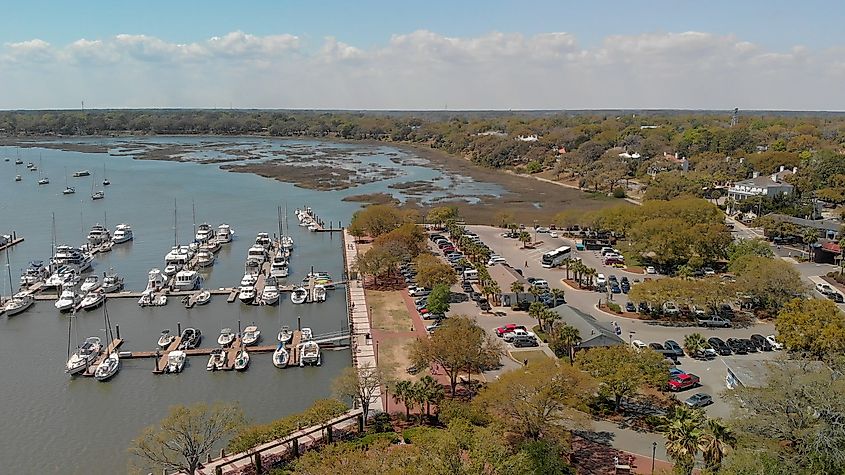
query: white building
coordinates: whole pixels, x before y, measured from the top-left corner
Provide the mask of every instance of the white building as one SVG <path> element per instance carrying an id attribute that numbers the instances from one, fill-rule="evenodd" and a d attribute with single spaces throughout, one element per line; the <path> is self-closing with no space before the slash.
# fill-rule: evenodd
<path id="1" fill-rule="evenodd" d="M 785 170 L 782 165 L 779 172 L 771 175 L 761 176 L 755 171 L 752 178 L 734 183 L 730 188 L 728 193 L 728 197 L 736 201 L 741 201 L 750 197 L 761 196 L 772 198 L 779 195 L 788 195 L 792 193 L 794 189 L 793 185 L 785 182 L 784 178 L 797 172 L 797 169 L 789 170 Z"/>
<path id="2" fill-rule="evenodd" d="M 534 142 L 538 141 L 538 135 L 534 134 L 526 136 L 520 135 L 517 138 L 517 140 L 525 142 Z"/>

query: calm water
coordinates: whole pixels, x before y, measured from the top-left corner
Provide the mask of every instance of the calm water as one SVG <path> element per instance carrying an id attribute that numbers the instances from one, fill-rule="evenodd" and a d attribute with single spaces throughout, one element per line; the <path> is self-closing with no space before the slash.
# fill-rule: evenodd
<path id="1" fill-rule="evenodd" d="M 37 163 L 52 183 L 37 187 L 38 173 L 0 161 L 0 234 L 15 230 L 27 240 L 9 251 L 14 286 L 29 259 L 49 259 L 51 243 L 51 214 L 55 214 L 57 243 L 80 245 L 92 224 L 105 223 L 112 229 L 121 221 L 133 225 L 135 240 L 96 258 L 94 270 L 99 273 L 112 268 L 125 277 L 128 289 L 143 290 L 149 268 L 163 266 L 163 257 L 174 242 L 174 206 L 176 202 L 178 241 L 186 244 L 193 237 L 193 206 L 197 223 L 231 224 L 238 238 L 219 253 L 217 263 L 205 276 L 205 288 L 237 286 L 247 250 L 258 231 L 277 232 L 276 206 L 287 204 L 295 244 L 289 281 L 299 281 L 312 267 L 342 278 L 341 242 L 338 235 L 311 233 L 296 225 L 293 209 L 308 203 L 326 221 L 347 221 L 359 204 L 339 201 L 345 195 L 379 192 L 401 193 L 386 186 L 404 181 L 431 179 L 466 184 L 467 200 L 475 193 L 497 193 L 496 187 L 457 176 L 443 176 L 418 160 L 399 164 L 389 158 L 408 155 L 388 147 L 244 138 L 231 140 L 245 147 L 268 147 L 283 152 L 287 146 L 318 155 L 325 148 L 352 154 L 369 168 L 390 168 L 390 178 L 331 193 L 312 191 L 257 176 L 221 171 L 216 165 L 134 160 L 130 157 L 40 149 L 20 149 L 21 159 Z M 269 354 L 254 356 L 248 372 L 205 372 L 205 358 L 193 357 L 181 375 L 152 375 L 153 360 L 125 360 L 121 372 L 107 384 L 86 378 L 69 378 L 65 373 L 67 321 L 49 302 L 41 302 L 27 312 L 11 318 L 0 317 L 0 358 L 3 383 L 0 387 L 0 426 L 5 428 L 0 451 L 4 473 L 123 473 L 126 469 L 126 448 L 143 427 L 162 418 L 170 405 L 202 401 L 239 401 L 252 421 L 265 422 L 305 408 L 316 398 L 330 396 L 330 381 L 351 361 L 348 350 L 324 352 L 322 368 L 274 369 Z M 345 292 L 332 290 L 326 303 L 294 306 L 286 297 L 278 307 L 252 307 L 228 303 L 218 295 L 208 306 L 187 310 L 174 298 L 166 307 L 141 309 L 133 299 L 112 299 L 108 305 L 112 324 L 119 324 L 125 350 L 152 350 L 161 329 L 191 326 L 199 327 L 206 337 L 203 347 L 212 345 L 221 327 L 255 322 L 263 332 L 265 342 L 273 342 L 280 323 L 296 326 L 297 315 L 318 334 L 339 329 L 345 324 Z M 79 336 L 103 335 L 102 311 L 84 312 L 78 318 Z M 100 190 L 104 164 L 111 183 L 104 200 L 90 201 L 92 180 Z M 64 196 L 65 168 L 69 174 L 78 169 L 92 170 L 95 178 L 67 178 L 78 193 Z M 203 138 L 143 139 L 149 143 L 202 143 Z M 0 157 L 16 157 L 17 149 L 0 147 Z M 8 280 L 4 269 L 1 293 L 8 295 Z M 110 144 L 117 152 L 122 142 L 99 140 Z M 13 182 L 15 173 L 23 175 L 23 182 Z"/>

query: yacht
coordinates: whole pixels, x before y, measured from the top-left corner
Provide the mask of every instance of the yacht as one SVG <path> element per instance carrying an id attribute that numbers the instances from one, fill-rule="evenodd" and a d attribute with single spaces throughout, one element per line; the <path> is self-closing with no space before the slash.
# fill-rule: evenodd
<path id="1" fill-rule="evenodd" d="M 299 352 L 300 362 L 300 366 L 304 366 L 308 365 L 313 366 L 317 366 L 321 365 L 321 357 L 319 345 L 313 341 L 306 341 L 300 345 Z"/>
<path id="2" fill-rule="evenodd" d="M 90 171 L 86 170 L 81 170 L 73 173 L 73 177 L 81 177 L 90 176 Z"/>
<path id="3" fill-rule="evenodd" d="M 270 270 L 270 276 L 277 278 L 284 278 L 288 276 L 289 272 L 288 264 L 288 260 L 284 257 L 282 252 L 280 250 L 273 259 Z"/>
<path id="4" fill-rule="evenodd" d="M 47 279 L 50 275 L 49 269 L 44 266 L 43 261 L 31 261 L 28 266 L 21 275 L 20 281 L 20 285 L 28 287 L 36 283 Z"/>
<path id="5" fill-rule="evenodd" d="M 293 333 L 287 325 L 282 326 L 277 336 L 277 339 L 280 343 L 285 344 L 290 342 L 293 336 Z"/>
<path id="6" fill-rule="evenodd" d="M 313 339 L 313 333 L 311 328 L 309 327 L 303 327 L 301 330 L 301 341 L 308 341 L 312 339 Z"/>
<path id="7" fill-rule="evenodd" d="M 211 371 L 224 369 L 226 362 L 226 350 L 218 348 L 211 351 L 206 370 Z"/>
<path id="8" fill-rule="evenodd" d="M 247 350 L 242 348 L 237 354 L 235 360 L 234 365 L 234 369 L 238 371 L 242 371 L 246 370 L 249 364 L 250 360 L 249 354 L 248 354 Z"/>
<path id="9" fill-rule="evenodd" d="M 56 252 L 52 260 L 55 265 L 64 266 L 71 266 L 80 272 L 83 272 L 90 268 L 93 260 L 91 255 L 78 248 L 73 247 L 71 246 L 64 245 L 56 247 Z"/>
<path id="10" fill-rule="evenodd" d="M 83 344 L 78 347 L 76 351 L 69 358 L 66 364 L 66 373 L 73 375 L 84 372 L 99 355 L 102 349 L 101 341 L 99 337 L 93 336 L 87 338 Z"/>
<path id="11" fill-rule="evenodd" d="M 208 289 L 204 289 L 199 292 L 196 298 L 195 303 L 197 305 L 204 305 L 209 303 L 211 299 L 211 293 Z"/>
<path id="12" fill-rule="evenodd" d="M 113 377 L 120 369 L 120 359 L 117 352 L 112 352 L 96 368 L 94 375 L 97 381 L 104 382 Z"/>
<path id="13" fill-rule="evenodd" d="M 179 348 L 181 350 L 193 349 L 198 347 L 202 339 L 202 335 L 200 330 L 192 327 L 187 327 L 182 333 Z"/>
<path id="14" fill-rule="evenodd" d="M 99 277 L 95 275 L 92 275 L 85 278 L 82 283 L 79 290 L 86 293 L 95 290 L 100 285 L 99 281 Z"/>
<path id="15" fill-rule="evenodd" d="M 138 302 L 139 306 L 145 307 L 150 306 L 163 306 L 167 304 L 167 296 L 162 294 L 163 295 L 156 295 L 153 291 L 145 290 L 140 297 Z"/>
<path id="16" fill-rule="evenodd" d="M 236 339 L 236 335 L 231 328 L 223 328 L 220 333 L 217 340 L 218 344 L 225 347 L 230 345 Z"/>
<path id="17" fill-rule="evenodd" d="M 192 252 L 188 246 L 173 246 L 169 252 L 165 255 L 165 262 L 167 265 L 166 270 L 173 273 L 170 276 L 182 269 L 186 263 L 188 263 L 193 256 Z"/>
<path id="18" fill-rule="evenodd" d="M 260 330 L 254 325 L 250 325 L 245 328 L 243 332 L 242 339 L 243 345 L 247 346 L 251 346 L 256 344 L 260 339 Z"/>
<path id="19" fill-rule="evenodd" d="M 215 240 L 215 233 L 213 228 L 207 223 L 203 223 L 198 226 L 195 236 L 195 240 L 200 243 L 204 243 Z"/>
<path id="20" fill-rule="evenodd" d="M 265 286 L 262 292 L 261 299 L 262 303 L 266 305 L 273 305 L 279 302 L 280 294 L 275 278 L 269 276 L 266 281 Z"/>
<path id="21" fill-rule="evenodd" d="M 272 246 L 272 241 L 268 233 L 264 232 L 257 233 L 255 244 L 263 247 L 264 249 L 269 251 Z"/>
<path id="22" fill-rule="evenodd" d="M 120 224 L 116 226 L 116 228 L 112 240 L 114 244 L 119 244 L 124 243 L 130 241 L 134 238 L 132 229 L 130 225 L 126 224 Z"/>
<path id="23" fill-rule="evenodd" d="M 171 330 L 167 329 L 161 332 L 160 337 L 157 342 L 157 344 L 161 349 L 165 349 L 170 346 L 171 343 L 177 339 L 175 335 L 171 334 Z"/>
<path id="24" fill-rule="evenodd" d="M 95 224 L 89 232 L 87 237 L 88 241 L 91 245 L 99 245 L 103 243 L 111 241 L 111 234 L 109 230 L 103 226 L 99 224 Z"/>
<path id="25" fill-rule="evenodd" d="M 166 279 L 162 273 L 158 268 L 153 268 L 148 274 L 148 284 L 145 291 L 153 292 L 157 292 L 163 289 L 166 285 Z"/>
<path id="26" fill-rule="evenodd" d="M 62 193 L 65 195 L 73 194 L 75 193 L 75 189 L 74 187 L 66 186 Z"/>
<path id="27" fill-rule="evenodd" d="M 266 259 L 266 249 L 259 244 L 255 244 L 249 248 L 247 255 L 247 262 L 257 262 L 260 266 Z"/>
<path id="28" fill-rule="evenodd" d="M 254 286 L 240 286 L 239 289 L 238 297 L 240 301 L 247 304 L 252 303 L 255 299 L 256 295 L 256 291 Z"/>
<path id="29" fill-rule="evenodd" d="M 214 239 L 200 245 L 199 248 L 201 251 L 204 250 L 209 251 L 213 253 L 217 253 L 221 247 L 220 243 L 215 239 Z"/>
<path id="30" fill-rule="evenodd" d="M 209 267 L 214 265 L 215 261 L 215 257 L 213 252 L 209 250 L 205 249 L 201 249 L 197 254 L 197 264 L 201 267 Z"/>
<path id="31" fill-rule="evenodd" d="M 167 364 L 165 368 L 165 373 L 180 373 L 183 369 L 185 364 L 186 358 L 186 353 L 181 350 L 175 350 L 168 353 Z"/>
<path id="32" fill-rule="evenodd" d="M 215 239 L 216 242 L 222 244 L 230 243 L 232 240 L 233 232 L 231 228 L 228 224 L 221 224 L 218 228 Z"/>
<path id="33" fill-rule="evenodd" d="M 72 289 L 66 289 L 68 290 L 63 290 L 58 300 L 54 304 L 57 309 L 62 312 L 70 311 L 79 303 L 81 299 L 79 295 L 75 293 Z"/>
<path id="34" fill-rule="evenodd" d="M 124 284 L 123 278 L 117 275 L 116 273 L 111 272 L 104 275 L 101 287 L 104 293 L 110 293 L 118 291 L 122 289 Z"/>
<path id="35" fill-rule="evenodd" d="M 84 309 L 90 311 L 97 307 L 103 303 L 105 299 L 105 294 L 101 291 L 93 291 L 95 292 L 90 292 L 81 300 L 80 306 Z"/>
<path id="36" fill-rule="evenodd" d="M 25 293 L 17 293 L 5 303 L 3 309 L 8 317 L 16 315 L 25 311 L 32 306 L 35 300 L 31 294 Z"/>
<path id="37" fill-rule="evenodd" d="M 76 269 L 68 266 L 61 266 L 44 281 L 44 287 L 49 288 L 75 285 L 79 278 L 79 274 Z"/>
<path id="38" fill-rule="evenodd" d="M 295 304 L 301 304 L 305 302 L 307 298 L 308 294 L 308 290 L 302 287 L 297 287 L 299 288 L 294 289 L 291 295 L 291 302 Z"/>
<path id="39" fill-rule="evenodd" d="M 283 249 L 287 249 L 289 250 L 293 248 L 294 246 L 294 241 L 292 237 L 288 235 L 283 235 L 280 239 L 280 244 Z"/>
<path id="40" fill-rule="evenodd" d="M 176 275 L 174 281 L 175 281 L 174 286 L 176 290 L 185 291 L 195 290 L 200 287 L 201 281 L 200 275 L 196 271 L 190 270 L 181 270 Z"/>
<path id="41" fill-rule="evenodd" d="M 273 354 L 272 360 L 274 365 L 278 368 L 286 368 L 289 358 L 289 352 L 285 347 L 283 343 L 279 343 L 279 344 Z"/>
<path id="42" fill-rule="evenodd" d="M 326 299 L 326 289 L 324 285 L 316 284 L 313 288 L 311 299 L 312 302 L 324 302 Z"/>
<path id="43" fill-rule="evenodd" d="M 104 198 L 104 191 L 94 191 L 91 196 L 92 200 L 99 200 Z"/>

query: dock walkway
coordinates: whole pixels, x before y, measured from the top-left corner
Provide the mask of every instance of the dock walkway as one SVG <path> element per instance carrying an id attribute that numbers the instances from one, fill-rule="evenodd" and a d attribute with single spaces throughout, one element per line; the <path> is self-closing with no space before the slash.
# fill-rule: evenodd
<path id="1" fill-rule="evenodd" d="M 111 353 L 115 351 L 123 344 L 124 340 L 120 338 L 115 338 L 107 347 L 94 361 L 86 370 L 82 375 L 90 377 L 94 376 L 96 369 Z"/>
<path id="2" fill-rule="evenodd" d="M 0 246 L 0 251 L 2 251 L 8 248 L 10 248 L 24 241 L 24 237 L 18 237 L 13 231 L 13 233 L 10 240 Z"/>

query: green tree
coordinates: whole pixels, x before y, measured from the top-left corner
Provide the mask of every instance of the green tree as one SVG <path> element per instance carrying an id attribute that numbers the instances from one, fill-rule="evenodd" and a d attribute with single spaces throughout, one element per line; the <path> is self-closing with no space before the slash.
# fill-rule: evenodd
<path id="1" fill-rule="evenodd" d="M 426 303 L 426 309 L 432 314 L 444 314 L 449 310 L 450 304 L 450 291 L 448 287 L 442 284 L 436 284 L 434 287 L 428 297 Z"/>
<path id="2" fill-rule="evenodd" d="M 443 285 L 447 287 L 457 283 L 457 276 L 452 268 L 435 257 L 428 254 L 421 254 L 415 261 L 417 274 L 416 279 L 417 283 L 423 287 L 432 289 L 439 285 Z"/>
<path id="3" fill-rule="evenodd" d="M 675 472 L 684 475 L 690 475 L 694 467 L 696 456 L 705 436 L 703 415 L 700 411 L 689 408 L 685 405 L 679 405 L 674 407 L 674 412 L 667 416 L 660 430 L 666 438 L 665 447 L 667 453 L 675 464 Z"/>
<path id="4" fill-rule="evenodd" d="M 529 316 L 536 319 L 541 329 L 545 328 L 544 327 L 543 322 L 541 317 L 544 310 L 548 309 L 543 303 L 535 301 L 530 304 L 528 312 Z"/>
<path id="5" fill-rule="evenodd" d="M 356 367 L 347 367 L 334 379 L 332 385 L 335 395 L 342 398 L 347 398 L 351 399 L 362 408 L 365 424 L 368 417 L 370 407 L 378 398 L 380 388 L 384 381 L 384 377 L 383 373 L 379 368 L 372 366 L 368 361 Z"/>
<path id="6" fill-rule="evenodd" d="M 523 249 L 525 249 L 526 248 L 528 243 L 532 241 L 531 234 L 527 231 L 521 231 L 519 234 L 518 239 L 523 245 Z"/>
<path id="7" fill-rule="evenodd" d="M 565 293 L 564 289 L 554 288 L 549 289 L 553 299 L 553 306 L 557 306 L 559 302 L 565 303 Z"/>
<path id="8" fill-rule="evenodd" d="M 642 387 L 647 385 L 656 388 L 661 388 L 666 384 L 668 372 L 668 364 L 662 355 L 648 349 L 638 351 L 624 345 L 610 347 L 594 348 L 579 357 L 579 366 L 599 381 L 599 393 L 613 400 L 617 410 L 621 409 L 621 405 L 623 398 L 634 393 Z"/>
<path id="9" fill-rule="evenodd" d="M 406 380 L 396 381 L 393 387 L 392 396 L 394 403 L 402 403 L 405 407 L 406 418 L 410 418 L 410 412 L 413 405 L 413 382 Z"/>
<path id="10" fill-rule="evenodd" d="M 204 403 L 197 403 L 190 406 L 173 406 L 167 416 L 157 424 L 145 428 L 140 436 L 134 439 L 129 450 L 141 467 L 154 467 L 171 471 L 178 471 L 194 474 L 203 458 L 218 443 L 235 433 L 244 423 L 243 413 L 238 405 L 218 403 L 211 405 Z"/>
<path id="11" fill-rule="evenodd" d="M 433 404 L 438 404 L 444 399 L 444 389 L 432 376 L 427 375 L 422 378 L 415 385 L 423 403 L 425 404 L 425 412 L 426 416 L 431 416 L 430 406 Z"/>
<path id="12" fill-rule="evenodd" d="M 699 447 L 703 455 L 706 467 L 712 473 L 719 473 L 724 458 L 727 454 L 729 450 L 737 445 L 737 439 L 733 432 L 724 424 L 720 420 L 708 419 L 705 425 L 705 433 Z"/>
<path id="13" fill-rule="evenodd" d="M 570 365 L 574 364 L 574 358 L 575 348 L 579 345 L 582 340 L 578 329 L 569 325 L 557 325 L 554 329 L 551 335 L 550 346 L 557 356 L 564 354 L 568 355 Z"/>
<path id="14" fill-rule="evenodd" d="M 457 220 L 459 216 L 457 207 L 449 206 L 434 207 L 427 213 L 426 220 L 427 222 L 441 226 L 448 222 Z"/>
<path id="15" fill-rule="evenodd" d="M 771 258 L 775 256 L 769 244 L 764 239 L 738 239 L 740 240 L 733 241 L 728 248 L 728 258 L 732 263 L 738 259 L 747 256 L 767 257 Z"/>
<path id="16" fill-rule="evenodd" d="M 703 336 L 699 333 L 693 333 L 685 336 L 684 338 L 683 347 L 687 354 L 692 357 L 702 352 L 709 347 L 709 345 Z"/>
<path id="17" fill-rule="evenodd" d="M 375 238 L 383 234 L 390 232 L 409 220 L 410 216 L 391 205 L 370 205 L 354 213 L 349 226 L 350 233 L 354 236 L 359 237 L 366 235 Z"/>
<path id="18" fill-rule="evenodd" d="M 775 324 L 779 339 L 790 351 L 801 352 L 812 356 L 818 360 L 845 353 L 845 314 L 831 300 L 808 299 L 794 299 L 784 305 L 778 314 Z"/>
<path id="19" fill-rule="evenodd" d="M 794 266 L 784 260 L 752 256 L 737 260 L 732 268 L 737 274 L 736 284 L 737 290 L 743 294 L 758 308 L 770 312 L 775 312 L 779 309 L 788 301 L 803 294 L 805 289 L 799 273 Z"/>
<path id="20" fill-rule="evenodd" d="M 524 292 L 525 288 L 524 284 L 523 283 L 518 281 L 514 281 L 511 285 L 510 290 L 515 294 L 517 307 L 518 305 L 519 307 L 519 294 Z"/>

